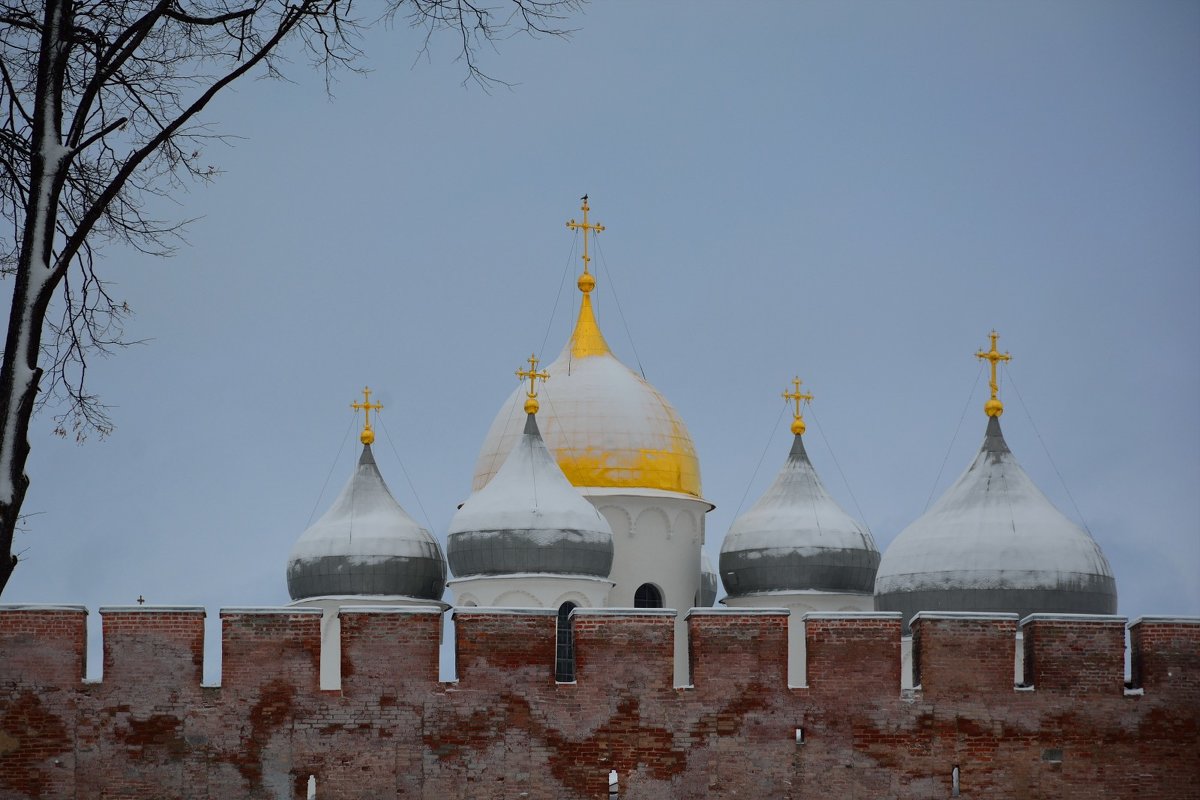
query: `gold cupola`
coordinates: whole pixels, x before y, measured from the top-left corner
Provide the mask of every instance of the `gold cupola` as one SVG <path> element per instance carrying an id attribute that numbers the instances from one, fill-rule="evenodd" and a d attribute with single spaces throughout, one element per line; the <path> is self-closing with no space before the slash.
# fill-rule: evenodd
<path id="1" fill-rule="evenodd" d="M 657 389 L 622 363 L 611 352 L 595 318 L 591 295 L 597 280 L 590 270 L 589 238 L 604 230 L 604 226 L 590 221 L 586 194 L 582 203 L 583 222 L 569 221 L 566 227 L 583 233 L 583 271 L 576 283 L 581 293 L 579 314 L 569 342 L 545 371 L 553 378 L 541 387 L 538 423 L 546 443 L 566 477 L 578 488 L 655 490 L 701 497 L 700 470 L 692 440 L 677 412 Z M 512 393 L 493 421 L 477 461 L 472 488 L 478 490 L 487 484 L 500 468 L 523 430 L 525 390 L 521 387 Z"/>

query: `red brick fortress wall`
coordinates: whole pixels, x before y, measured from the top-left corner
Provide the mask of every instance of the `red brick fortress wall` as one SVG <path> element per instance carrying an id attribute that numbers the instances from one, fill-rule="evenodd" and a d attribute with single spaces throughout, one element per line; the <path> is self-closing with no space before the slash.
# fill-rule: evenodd
<path id="1" fill-rule="evenodd" d="M 577 609 L 572 616 L 578 680 L 560 685 L 554 681 L 555 614 L 482 608 L 454 612 L 460 680 L 438 682 L 438 646 L 442 617 L 436 609 L 342 609 L 342 690 L 319 690 L 320 613 L 300 608 L 222 610 L 223 685 L 202 688 L 203 610 L 149 608 L 103 609 L 104 675 L 100 682 L 83 682 L 86 610 L 76 607 L 0 607 L 0 798 L 304 798 L 312 775 L 320 798 L 606 798 L 610 771 L 616 771 L 620 798 L 950 798 L 956 766 L 961 798 L 1196 798 L 1200 773 L 1200 619 L 1143 618 L 1129 625 L 1133 681 L 1123 685 L 1124 623 L 1120 618 L 1036 615 L 1023 621 L 1026 686 L 1012 685 L 1018 621 L 1006 615 L 921 614 L 912 623 L 915 691 L 900 690 L 900 618 L 893 614 L 812 614 L 805 619 L 808 687 L 787 687 L 787 615 L 783 610 L 693 610 L 688 616 L 692 687 L 672 686 L 673 618 L 659 610 Z"/>

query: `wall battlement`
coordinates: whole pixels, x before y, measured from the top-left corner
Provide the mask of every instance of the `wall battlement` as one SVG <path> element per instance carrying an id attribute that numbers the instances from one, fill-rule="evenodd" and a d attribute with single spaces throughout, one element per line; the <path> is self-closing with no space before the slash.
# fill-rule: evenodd
<path id="1" fill-rule="evenodd" d="M 577 681 L 555 683 L 556 616 L 538 611 L 476 608 L 454 610 L 458 681 L 439 682 L 440 610 L 345 608 L 341 614 L 341 691 L 320 691 L 321 612 L 302 608 L 222 610 L 222 686 L 202 687 L 204 628 L 203 608 L 102 608 L 104 676 L 98 683 L 84 683 L 87 611 L 79 607 L 0 607 L 0 798 L 65 797 L 303 798 L 312 774 L 321 798 L 439 797 L 607 797 L 609 770 L 617 770 L 621 797 L 950 797 L 951 769 L 959 767 L 962 797 L 1189 797 L 1200 780 L 1200 619 L 1146 617 L 1128 624 L 1133 692 L 1124 685 L 1125 619 L 1116 617 L 924 614 L 912 621 L 915 691 L 901 692 L 901 619 L 897 614 L 810 614 L 805 619 L 808 687 L 787 687 L 787 611 L 695 609 L 687 615 L 692 687 L 673 687 L 674 620 L 670 614 L 616 609 L 578 610 L 572 615 Z M 1012 671 L 1017 630 L 1023 632 L 1027 687 L 1013 687 Z"/>

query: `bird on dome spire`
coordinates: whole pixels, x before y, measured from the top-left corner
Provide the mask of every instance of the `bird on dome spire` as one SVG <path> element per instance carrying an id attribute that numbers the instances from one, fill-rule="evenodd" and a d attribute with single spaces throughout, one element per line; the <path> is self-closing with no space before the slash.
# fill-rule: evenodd
<path id="1" fill-rule="evenodd" d="M 383 409 L 382 404 L 376 403 L 371 403 L 369 399 L 372 392 L 367 386 L 362 391 L 364 398 L 362 404 L 356 401 L 351 404 L 351 408 L 356 411 L 360 410 L 364 410 L 364 427 L 360 435 L 360 441 L 365 445 L 371 445 L 376 437 L 370 422 L 370 412 L 374 410 L 378 411 Z"/>
<path id="2" fill-rule="evenodd" d="M 802 416 L 802 403 L 813 401 L 813 395 L 808 392 L 801 392 L 800 387 L 802 382 L 797 375 L 792 380 L 793 386 L 793 391 L 785 391 L 781 396 L 786 400 L 794 401 L 795 405 L 794 418 L 791 426 L 791 430 L 794 435 L 800 436 L 806 431 L 806 425 Z"/>
<path id="3" fill-rule="evenodd" d="M 990 351 L 979 350 L 975 355 L 978 359 L 990 361 L 990 399 L 985 403 L 984 410 L 988 417 L 1000 417 L 1003 412 L 1003 404 L 998 398 L 999 386 L 997 376 L 997 366 L 999 362 L 1006 362 L 1011 360 L 1011 355 L 1006 352 L 1002 354 L 997 349 L 997 342 L 999 334 L 993 329 L 990 334 L 991 347 Z"/>
<path id="4" fill-rule="evenodd" d="M 539 360 L 534 353 L 528 359 L 530 366 L 529 370 L 518 369 L 515 374 L 522 381 L 528 379 L 530 383 L 524 407 L 525 414 L 536 414 L 540 407 L 537 397 L 536 380 L 546 381 L 550 378 L 549 373 L 543 370 L 539 372 L 537 368 Z"/>

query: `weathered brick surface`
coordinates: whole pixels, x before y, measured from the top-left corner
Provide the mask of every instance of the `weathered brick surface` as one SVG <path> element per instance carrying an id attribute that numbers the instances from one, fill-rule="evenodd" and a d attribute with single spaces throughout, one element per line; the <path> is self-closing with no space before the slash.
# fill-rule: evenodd
<path id="1" fill-rule="evenodd" d="M 1014 682 L 1015 638 L 1018 620 L 1016 614 L 931 614 L 922 612 L 912 620 L 913 684 L 921 686 L 925 697 L 932 699 L 968 698 L 981 693 L 1012 692 Z"/>
<path id="2" fill-rule="evenodd" d="M 1021 628 L 1024 634 L 1025 679 L 1040 691 L 1086 696 L 1096 694 L 1121 694 L 1124 681 L 1124 644 L 1125 620 L 1119 617 L 1076 615 L 1050 615 L 1034 614 L 1021 621 Z"/>
<path id="3" fill-rule="evenodd" d="M 105 677 L 100 684 L 83 684 L 83 611 L 0 608 L 0 800 L 35 798 L 304 798 L 309 775 L 316 776 L 320 800 L 395 798 L 605 798 L 609 769 L 618 770 L 621 798 L 922 798 L 950 796 L 951 770 L 958 766 L 964 798 L 1193 798 L 1200 781 L 1200 701 L 1196 691 L 1200 644 L 1195 623 L 1148 619 L 1131 627 L 1134 674 L 1143 693 L 1123 691 L 1121 623 L 1110 620 L 1033 620 L 1023 627 L 1032 647 L 1033 689 L 1013 689 L 1011 679 L 1012 621 L 921 618 L 915 626 L 923 687 L 900 692 L 898 619 L 884 615 L 814 616 L 807 620 L 810 687 L 789 689 L 786 684 L 786 620 L 781 614 L 694 614 L 688 620 L 694 689 L 671 686 L 672 620 L 668 615 L 576 612 L 577 683 L 556 685 L 553 678 L 555 619 L 550 615 L 461 612 L 455 623 L 461 680 L 438 683 L 436 649 L 441 618 L 436 612 L 343 612 L 343 690 L 321 692 L 317 678 L 321 621 L 317 614 L 228 611 L 223 614 L 224 682 L 220 688 L 201 688 L 195 656 L 203 627 L 196 612 L 106 611 Z"/>

